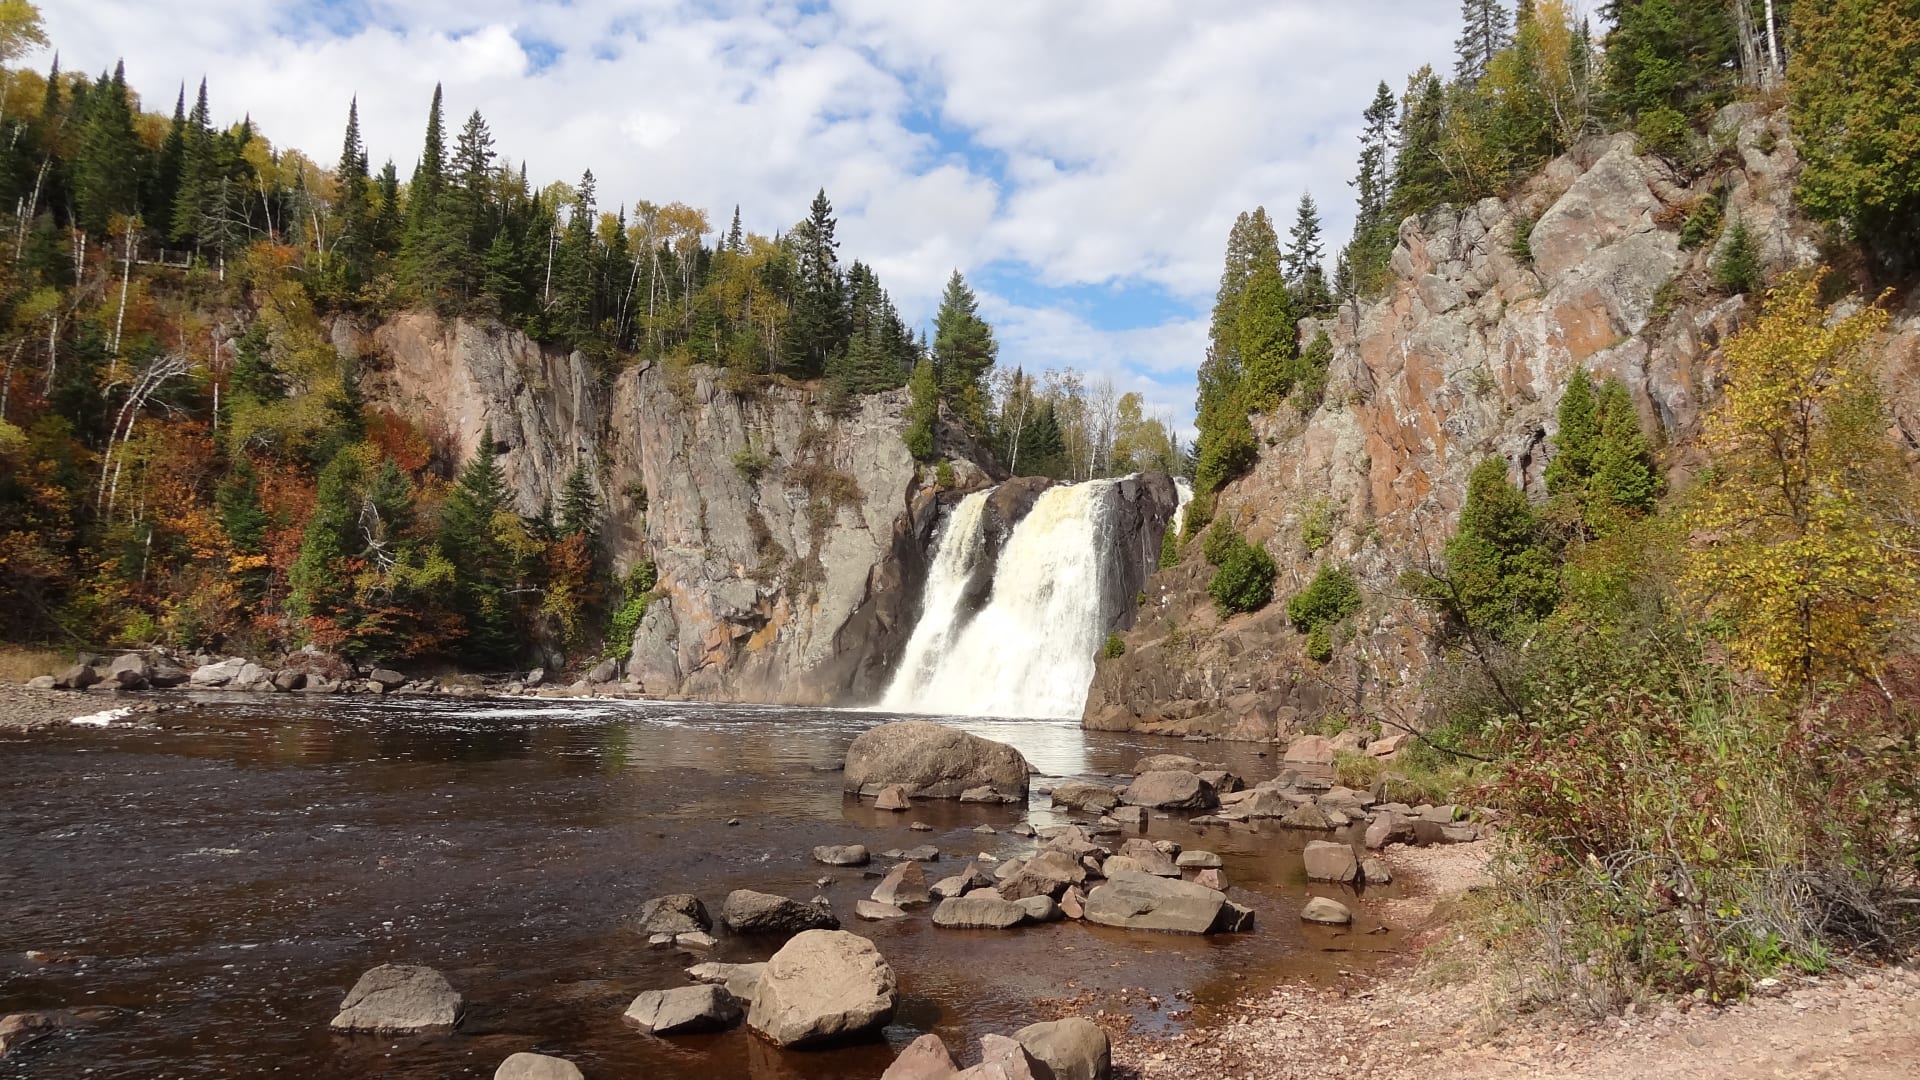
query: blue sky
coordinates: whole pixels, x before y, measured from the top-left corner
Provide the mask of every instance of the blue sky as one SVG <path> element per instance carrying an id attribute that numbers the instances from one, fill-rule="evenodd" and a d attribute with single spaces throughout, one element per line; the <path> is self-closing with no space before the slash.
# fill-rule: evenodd
<path id="1" fill-rule="evenodd" d="M 800 219 L 814 190 L 824 186 L 840 214 L 843 256 L 871 262 L 910 319 L 929 319 L 948 272 L 958 267 L 975 286 L 1002 343 L 1002 361 L 1035 370 L 1071 366 L 1145 396 L 1150 407 L 1186 427 L 1226 230 L 1237 213 L 1262 204 L 1285 226 L 1302 191 L 1311 190 L 1324 209 L 1330 255 L 1351 226 L 1349 189 L 1359 114 L 1381 78 L 1396 86 L 1418 65 L 1449 61 L 1458 7 L 1445 0 L 588 0 L 42 0 L 48 28 L 68 67 L 97 71 L 124 57 L 132 83 L 157 107 L 205 74 L 219 119 L 247 111 L 276 144 L 330 163 L 353 95 L 376 163 L 391 156 L 406 174 L 416 156 L 431 86 L 442 81 L 451 115 L 481 110 L 506 156 L 528 160 L 536 182 L 575 178 L 591 166 L 604 204 L 681 201 L 706 209 L 717 228 L 739 203 L 748 229 L 770 233 Z"/>

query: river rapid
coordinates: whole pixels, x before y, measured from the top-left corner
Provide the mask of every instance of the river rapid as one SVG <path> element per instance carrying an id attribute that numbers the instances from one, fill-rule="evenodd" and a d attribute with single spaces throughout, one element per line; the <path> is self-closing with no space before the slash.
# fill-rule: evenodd
<path id="1" fill-rule="evenodd" d="M 978 1037 L 1051 1017 L 1042 1001 L 1095 995 L 1100 1007 L 1130 1009 L 1144 1028 L 1174 1028 L 1173 1009 L 1207 1009 L 1280 978 L 1332 979 L 1395 946 L 1399 935 L 1365 922 L 1340 932 L 1302 925 L 1301 833 L 1200 826 L 1157 814 L 1147 835 L 1222 854 L 1233 898 L 1257 911 L 1255 932 L 1204 938 L 1122 932 L 1070 922 L 999 932 L 937 931 L 920 908 L 908 920 L 864 924 L 851 913 L 889 864 L 877 852 L 932 842 L 944 853 L 927 880 L 955 871 L 976 851 L 1007 858 L 1033 848 L 1005 827 L 1068 821 L 1036 795 L 1031 808 L 917 802 L 909 814 L 882 813 L 841 793 L 838 769 L 850 740 L 891 713 L 625 701 L 241 698 L 220 694 L 117 724 L 0 736 L 0 1012 L 106 1006 L 123 1012 L 102 1026 L 59 1034 L 0 1060 L 0 1077 L 487 1077 L 507 1054 L 531 1048 L 573 1059 L 589 1077 L 722 1078 L 877 1077 L 900 1045 L 933 1030 L 965 1061 Z M 651 948 L 629 921 L 648 897 L 693 891 L 714 911 L 735 887 L 810 898 L 820 877 L 845 928 L 872 938 L 898 974 L 901 1006 L 882 1043 L 818 1052 L 778 1051 L 745 1031 L 666 1040 L 635 1033 L 620 1014 L 639 991 L 686 984 L 682 969 L 701 960 L 763 961 L 778 944 L 725 937 L 709 955 Z M 1141 756 L 1180 748 L 1256 781 L 1274 775 L 1275 762 L 1247 744 L 1192 746 L 1083 730 L 1071 721 L 964 719 L 954 725 L 1016 746 L 1048 778 L 1124 775 Z M 443 971 L 468 1002 L 457 1034 L 399 1039 L 333 1035 L 326 1025 L 357 976 L 380 962 L 424 963 Z M 826 843 L 863 843 L 877 853 L 872 873 L 814 865 L 809 850 Z"/>

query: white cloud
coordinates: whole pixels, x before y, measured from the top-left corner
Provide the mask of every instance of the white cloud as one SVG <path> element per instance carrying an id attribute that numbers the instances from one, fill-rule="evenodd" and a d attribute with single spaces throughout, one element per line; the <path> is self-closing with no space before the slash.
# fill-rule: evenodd
<path id="1" fill-rule="evenodd" d="M 1449 54 L 1456 7 L 1427 0 L 1053 0 L 839 0 L 831 8 L 789 0 L 412 0 L 175 0 L 44 0 L 47 25 L 67 67 L 100 70 L 122 55 L 151 108 L 167 108 L 175 85 L 208 76 L 216 115 L 233 120 L 244 107 L 275 144 L 334 160 L 349 98 L 358 93 L 364 130 L 376 162 L 391 155 L 405 176 L 416 158 L 431 86 L 443 81 L 452 126 L 476 107 L 489 119 L 504 154 L 531 162 L 536 183 L 596 171 L 604 204 L 680 200 L 706 207 L 719 225 L 739 203 L 748 228 L 769 232 L 798 221 L 815 189 L 825 186 L 841 214 L 842 254 L 873 263 L 910 318 L 928 318 L 949 270 L 1021 263 L 1042 286 L 1154 286 L 1193 311 L 1146 330 L 1104 331 L 1083 312 L 985 299 L 999 323 L 1005 361 L 1037 368 L 1064 362 L 1138 379 L 1185 418 L 1226 229 L 1239 211 L 1264 203 L 1284 229 L 1300 191 L 1313 189 L 1326 215 L 1330 252 L 1350 227 L 1349 175 L 1360 113 L 1380 78 L 1397 87 L 1408 70 Z"/>

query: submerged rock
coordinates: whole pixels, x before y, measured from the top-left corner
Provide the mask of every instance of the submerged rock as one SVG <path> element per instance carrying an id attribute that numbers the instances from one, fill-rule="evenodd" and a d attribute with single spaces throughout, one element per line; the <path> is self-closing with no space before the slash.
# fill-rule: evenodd
<path id="1" fill-rule="evenodd" d="M 685 970 L 688 977 L 699 983 L 724 986 L 736 999 L 750 1003 L 756 995 L 758 984 L 766 968 L 765 962 L 740 964 L 713 962 L 706 962 L 689 967 Z"/>
<path id="2" fill-rule="evenodd" d="M 648 991 L 637 996 L 625 1012 L 625 1018 L 644 1031 L 657 1035 L 664 1035 L 723 1030 L 740 1021 L 742 1011 L 732 995 L 723 986 L 703 985 Z"/>
<path id="3" fill-rule="evenodd" d="M 867 865 L 870 860 L 870 853 L 864 845 L 825 845 L 815 847 L 812 851 L 812 860 L 826 865 L 847 867 Z"/>
<path id="4" fill-rule="evenodd" d="M 442 974 L 429 967 L 414 965 L 382 965 L 366 972 L 346 995 L 330 1025 L 335 1030 L 395 1034 L 452 1030 L 458 1022 L 463 1004 L 462 996 L 454 990 Z"/>
<path id="5" fill-rule="evenodd" d="M 1359 869 L 1357 859 L 1350 845 L 1345 843 L 1322 841 L 1310 841 L 1302 853 L 1308 880 L 1341 883 L 1353 883 L 1357 877 Z"/>
<path id="6" fill-rule="evenodd" d="M 1156 809 L 1180 809 L 1203 810 L 1218 807 L 1218 798 L 1213 788 L 1195 774 L 1184 770 L 1161 770 L 1138 775 L 1119 798 L 1124 803 Z"/>

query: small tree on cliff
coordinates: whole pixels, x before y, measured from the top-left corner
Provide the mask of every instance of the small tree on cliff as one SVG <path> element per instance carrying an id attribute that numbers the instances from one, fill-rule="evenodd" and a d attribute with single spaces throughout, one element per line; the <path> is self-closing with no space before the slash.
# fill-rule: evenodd
<path id="1" fill-rule="evenodd" d="M 483 431 L 477 451 L 461 473 L 442 510 L 440 544 L 448 560 L 458 569 L 459 606 L 466 628 L 463 652 L 469 660 L 484 663 L 502 663 L 513 657 L 516 646 L 509 586 L 516 578 L 513 554 L 502 533 L 518 524 L 510 512 L 504 474 L 499 465 L 491 429 Z"/>
<path id="2" fill-rule="evenodd" d="M 1446 544 L 1444 572 L 1410 574 L 1409 583 L 1422 600 L 1446 616 L 1458 630 L 1471 635 L 1484 634 L 1496 639 L 1510 639 L 1552 612 L 1560 593 L 1554 555 L 1543 539 L 1540 519 L 1522 492 L 1508 480 L 1506 462 L 1491 456 L 1473 469 L 1457 532 Z"/>

